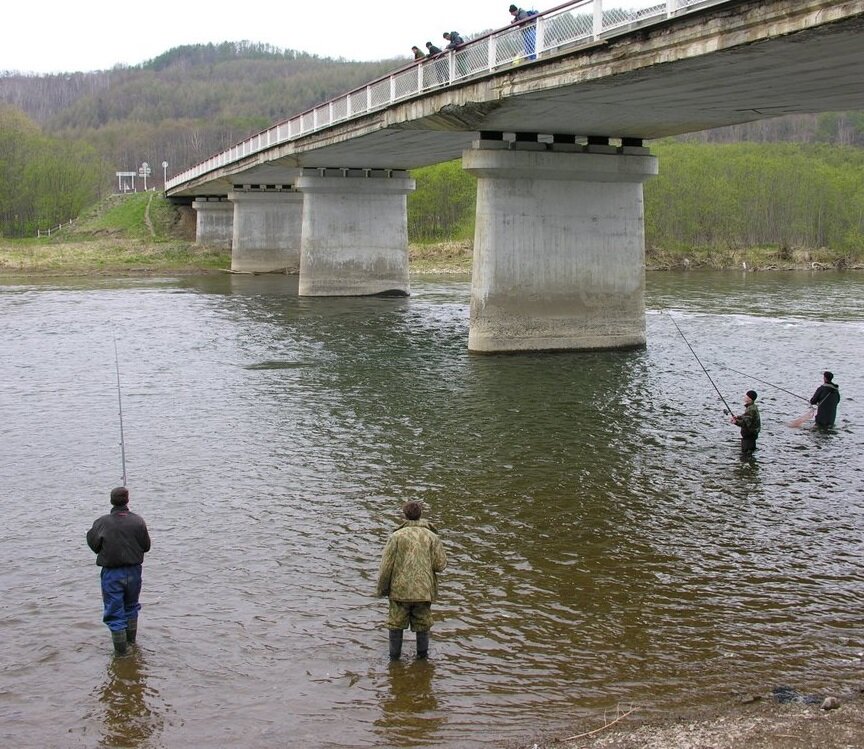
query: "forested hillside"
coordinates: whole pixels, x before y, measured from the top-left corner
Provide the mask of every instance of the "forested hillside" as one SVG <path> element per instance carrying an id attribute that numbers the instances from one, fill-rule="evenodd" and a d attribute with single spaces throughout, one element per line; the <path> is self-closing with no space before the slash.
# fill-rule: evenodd
<path id="1" fill-rule="evenodd" d="M 107 71 L 44 76 L 0 75 L 0 103 L 17 107 L 40 126 L 47 136 L 87 142 L 116 170 L 132 170 L 144 161 L 153 164 L 168 161 L 171 172 L 177 172 L 281 120 L 381 75 L 399 65 L 399 61 L 364 63 L 326 59 L 300 52 L 279 50 L 263 45 L 230 42 L 179 47 L 137 67 L 120 67 Z"/>
<path id="2" fill-rule="evenodd" d="M 262 44 L 228 43 L 178 47 L 137 67 L 119 67 L 106 71 L 39 76 L 0 73 L 0 234 L 14 236 L 28 235 L 68 219 L 116 187 L 115 171 L 135 171 L 143 161 L 155 166 L 167 160 L 169 176 L 279 121 L 371 80 L 405 63 L 398 60 L 365 63 L 321 58 L 306 53 L 280 50 Z M 156 167 L 151 184 L 161 186 L 162 170 Z M 62 195 L 53 187 L 65 185 Z"/>

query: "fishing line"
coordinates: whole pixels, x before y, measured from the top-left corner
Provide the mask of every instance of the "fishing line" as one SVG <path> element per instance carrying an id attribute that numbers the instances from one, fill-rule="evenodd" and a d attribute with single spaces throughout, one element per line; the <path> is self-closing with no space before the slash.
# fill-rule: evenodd
<path id="1" fill-rule="evenodd" d="M 113 337 L 115 356 L 115 365 L 117 384 L 117 389 L 119 412 L 120 436 L 121 457 L 122 465 L 122 486 L 126 486 L 127 479 L 126 474 L 125 445 L 123 419 L 122 400 L 120 381 L 119 358 L 116 337 L 116 333 Z"/>
<path id="2" fill-rule="evenodd" d="M 795 397 L 809 402 L 808 398 L 799 395 L 774 384 L 748 374 L 738 371 L 727 366 L 718 364 L 718 366 L 732 372 L 777 389 Z"/>
<path id="3" fill-rule="evenodd" d="M 732 413 L 732 411 L 719 389 L 703 364 L 676 322 L 672 316 L 666 313 L 669 318 L 678 331 L 685 343 L 688 347 L 699 365 L 711 383 L 723 403 L 725 407 L 724 414 L 728 415 Z"/>

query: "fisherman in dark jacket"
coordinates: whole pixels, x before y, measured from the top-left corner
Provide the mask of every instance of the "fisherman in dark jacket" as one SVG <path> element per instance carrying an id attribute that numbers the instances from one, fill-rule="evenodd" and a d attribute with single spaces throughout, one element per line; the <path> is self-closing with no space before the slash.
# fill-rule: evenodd
<path id="1" fill-rule="evenodd" d="M 818 387 L 810 401 L 811 405 L 817 406 L 817 412 L 815 418 L 816 424 L 821 427 L 829 427 L 833 426 L 836 418 L 836 411 L 840 400 L 839 387 L 833 383 L 833 373 L 826 370 L 823 374 L 823 384 Z"/>
<path id="2" fill-rule="evenodd" d="M 740 427 L 741 441 L 741 454 L 743 459 L 749 459 L 752 455 L 756 448 L 756 441 L 761 429 L 761 420 L 758 408 L 755 403 L 757 396 L 756 391 L 750 390 L 744 396 L 745 411 L 740 415 L 730 417 L 730 422 Z"/>
<path id="3" fill-rule="evenodd" d="M 117 487 L 112 490 L 110 496 L 112 507 L 110 513 L 102 516 L 94 522 L 86 537 L 88 545 L 97 555 L 96 563 L 101 567 L 101 584 L 104 607 L 103 620 L 111 632 L 115 655 L 127 655 L 129 644 L 134 644 L 136 640 L 139 611 L 141 607 L 139 601 L 142 582 L 142 566 L 144 555 L 152 547 L 145 521 L 140 516 L 130 511 L 128 506 L 129 494 L 127 487 Z"/>

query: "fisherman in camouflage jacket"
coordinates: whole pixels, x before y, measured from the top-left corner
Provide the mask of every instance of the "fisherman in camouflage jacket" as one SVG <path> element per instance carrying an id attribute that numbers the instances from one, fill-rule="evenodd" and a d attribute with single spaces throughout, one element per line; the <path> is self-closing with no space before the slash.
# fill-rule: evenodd
<path id="1" fill-rule="evenodd" d="M 400 659 L 404 631 L 409 625 L 416 634 L 418 660 L 428 656 L 429 631 L 433 623 L 431 605 L 437 595 L 437 574 L 446 568 L 446 558 L 443 546 L 434 527 L 421 517 L 423 505 L 416 501 L 409 501 L 402 507 L 406 520 L 390 537 L 384 549 L 380 565 L 377 588 L 378 597 L 389 596 L 389 613 L 387 625 L 389 630 L 389 652 L 391 660 Z"/>

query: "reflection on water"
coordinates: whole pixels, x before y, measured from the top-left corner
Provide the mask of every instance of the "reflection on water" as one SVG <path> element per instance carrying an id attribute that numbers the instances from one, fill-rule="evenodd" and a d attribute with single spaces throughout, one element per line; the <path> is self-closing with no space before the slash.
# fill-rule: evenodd
<path id="1" fill-rule="evenodd" d="M 120 658 L 113 657 L 109 659 L 105 679 L 98 691 L 98 699 L 102 709 L 102 731 L 99 746 L 109 748 L 140 748 L 160 745 L 159 737 L 164 717 L 159 710 L 159 695 L 148 683 L 148 671 L 144 655 L 137 649 L 132 655 Z"/>
<path id="2" fill-rule="evenodd" d="M 381 717 L 374 722 L 383 745 L 400 747 L 436 745 L 441 727 L 446 721 L 446 714 L 441 710 L 434 688 L 434 664 L 426 659 L 412 662 L 399 661 L 389 664 L 387 678 L 386 693 L 380 697 Z"/>
<path id="3" fill-rule="evenodd" d="M 358 748 L 384 746 L 483 747 L 524 739 L 537 729 L 576 733 L 619 704 L 640 704 L 640 714 L 724 701 L 732 691 L 766 692 L 780 683 L 807 693 L 856 687 L 864 565 L 858 541 L 864 532 L 860 353 L 864 346 L 860 275 L 734 274 L 649 274 L 647 292 L 647 347 L 641 351 L 478 357 L 466 351 L 469 285 L 461 280 L 417 281 L 408 299 L 298 299 L 295 277 L 231 275 L 200 279 L 104 279 L 0 286 L 0 446 L 0 511 L 10 532 L 0 539 L 0 671 L 0 744 L 13 746 L 190 746 Z M 429 663 L 387 664 L 386 602 L 373 597 L 380 552 L 408 498 L 423 499 L 448 551 Z M 141 651 L 129 662 L 114 660 L 101 613 L 97 568 L 83 537 L 121 475 L 113 337 L 116 332 L 120 357 L 127 469 L 134 510 L 146 518 L 154 543 L 144 568 Z M 739 462 L 740 434 L 723 413 L 723 403 L 668 317 L 673 316 L 728 402 L 737 406 L 746 389 L 757 389 L 763 423 L 755 462 Z M 752 376 L 809 397 L 827 367 L 835 372 L 843 397 L 833 433 L 786 426 L 803 411 L 801 398 L 752 380 Z M 44 640 L 45 622 L 71 622 Z"/>

